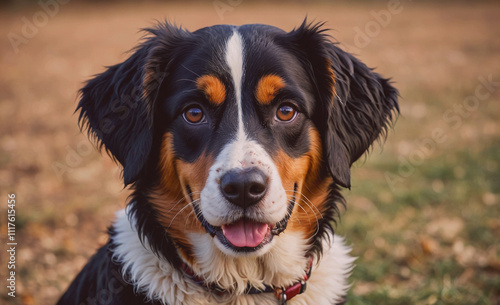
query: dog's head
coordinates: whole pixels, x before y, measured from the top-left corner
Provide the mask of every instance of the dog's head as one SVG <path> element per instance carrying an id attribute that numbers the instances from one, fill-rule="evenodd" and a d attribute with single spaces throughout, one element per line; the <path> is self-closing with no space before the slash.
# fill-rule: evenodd
<path id="1" fill-rule="evenodd" d="M 125 62 L 111 67 L 93 79 L 81 90 L 80 121 L 106 150 L 122 164 L 125 185 L 131 184 L 135 191 L 131 203 L 139 230 L 157 250 L 174 262 L 179 256 L 192 263 L 200 254 L 200 244 L 208 242 L 224 255 L 235 257 L 261 256 L 269 252 L 283 235 L 295 234 L 304 240 L 310 251 L 318 250 L 323 233 L 329 230 L 339 199 L 338 186 L 350 188 L 350 167 L 385 130 L 397 108 L 397 92 L 389 82 L 328 40 L 320 25 L 304 25 L 288 33 L 267 25 L 214 26 L 190 32 L 165 24 L 149 30 L 149 35 Z"/>

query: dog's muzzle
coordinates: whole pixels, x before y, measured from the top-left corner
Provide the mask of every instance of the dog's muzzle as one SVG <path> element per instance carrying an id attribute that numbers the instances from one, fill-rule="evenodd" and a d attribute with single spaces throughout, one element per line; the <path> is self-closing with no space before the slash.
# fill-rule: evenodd
<path id="1" fill-rule="evenodd" d="M 252 252 L 260 249 L 272 241 L 273 237 L 278 235 L 283 232 L 286 228 L 294 207 L 297 185 L 294 185 L 294 193 L 288 205 L 285 217 L 275 224 L 263 223 L 245 216 L 231 223 L 218 226 L 211 225 L 204 217 L 199 204 L 194 202 L 193 206 L 197 217 L 207 233 L 214 237 L 217 237 L 224 246 L 238 252 Z M 264 197 L 268 191 L 267 185 L 269 178 L 259 169 L 254 167 L 245 169 L 231 170 L 226 173 L 221 177 L 220 186 L 221 193 L 227 201 L 243 209 L 249 208 L 260 202 Z"/>

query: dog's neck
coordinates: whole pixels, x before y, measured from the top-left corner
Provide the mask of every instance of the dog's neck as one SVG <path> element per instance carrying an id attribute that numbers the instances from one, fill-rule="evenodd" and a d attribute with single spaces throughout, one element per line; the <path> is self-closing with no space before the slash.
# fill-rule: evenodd
<path id="1" fill-rule="evenodd" d="M 280 304 L 283 304 L 305 291 L 307 287 L 307 281 L 310 277 L 312 272 L 313 257 L 309 257 L 308 265 L 304 277 L 300 279 L 292 285 L 284 287 L 282 286 L 276 287 L 265 284 L 265 288 L 258 288 L 251 286 L 247 286 L 244 294 L 250 294 L 273 293 Z M 225 289 L 215 284 L 206 282 L 204 278 L 196 274 L 188 264 L 183 262 L 181 265 L 181 269 L 187 277 L 214 294 L 221 296 L 225 294 L 232 294 L 233 292 Z"/>
<path id="2" fill-rule="evenodd" d="M 142 244 L 136 230 L 134 220 L 130 220 L 126 212 L 120 211 L 114 227 L 115 234 L 112 239 L 114 246 L 114 259 L 121 263 L 123 272 L 127 273 L 136 289 L 152 300 L 158 300 L 167 305 L 182 304 L 278 304 L 273 293 L 253 294 L 244 294 L 248 286 L 262 288 L 266 285 L 277 287 L 288 287 L 305 275 L 308 263 L 306 255 L 307 247 L 307 240 L 297 232 L 285 232 L 276 239 L 272 248 L 269 252 L 261 256 L 230 257 L 219 250 L 215 245 L 208 234 L 191 234 L 189 237 L 195 246 L 194 250 L 196 261 L 190 266 L 198 276 L 232 293 L 219 296 L 210 292 L 187 277 L 183 272 L 173 268 L 169 262 L 155 255 L 146 239 Z M 349 249 L 344 246 L 341 239 L 336 239 L 336 243 L 332 246 L 325 243 L 324 255 L 329 257 L 325 261 L 317 262 L 314 273 L 309 281 L 307 291 L 293 299 L 289 304 L 335 304 L 348 288 L 346 282 L 347 276 L 352 266 L 353 259 L 348 255 Z"/>
<path id="3" fill-rule="evenodd" d="M 309 260 L 306 256 L 307 248 L 306 240 L 298 233 L 293 233 L 285 232 L 273 241 L 273 246 L 271 250 L 263 255 L 259 256 L 230 256 L 222 252 L 214 243 L 211 236 L 207 234 L 190 234 L 191 243 L 194 247 L 194 252 L 196 259 L 192 266 L 195 273 L 206 279 L 207 282 L 213 283 L 227 290 L 233 291 L 237 295 L 243 294 L 248 285 L 258 288 L 264 288 L 265 284 L 276 287 L 286 287 L 291 285 L 304 275 Z"/>

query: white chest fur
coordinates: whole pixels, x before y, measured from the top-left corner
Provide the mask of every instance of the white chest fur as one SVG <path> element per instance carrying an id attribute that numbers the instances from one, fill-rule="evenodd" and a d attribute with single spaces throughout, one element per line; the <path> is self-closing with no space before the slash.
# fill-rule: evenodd
<path id="1" fill-rule="evenodd" d="M 242 293 L 248 283 L 257 287 L 263 283 L 275 285 L 290 285 L 303 275 L 307 260 L 304 254 L 306 241 L 297 234 L 287 233 L 286 231 L 277 238 L 271 251 L 260 257 L 244 257 L 238 258 L 228 257 L 217 249 L 208 234 L 190 236 L 195 246 L 195 255 L 199 261 L 192 269 L 206 278 L 208 282 L 214 282 L 235 292 L 231 295 L 215 296 L 172 267 L 168 262 L 153 254 L 146 240 L 143 246 L 134 225 L 130 221 L 124 209 L 117 213 L 117 220 L 114 225 L 115 235 L 112 240 L 116 246 L 113 258 L 122 264 L 124 272 L 128 272 L 130 279 L 138 292 L 143 293 L 147 298 L 160 301 L 169 305 L 226 305 L 276 305 L 277 301 L 272 293 L 246 295 Z M 291 305 L 324 305 L 334 304 L 344 296 L 349 288 L 347 280 L 355 259 L 349 255 L 350 248 L 346 247 L 342 238 L 336 235 L 324 240 L 324 251 L 320 261 L 315 261 L 311 277 L 308 281 L 306 292 L 297 296 L 287 303 Z"/>

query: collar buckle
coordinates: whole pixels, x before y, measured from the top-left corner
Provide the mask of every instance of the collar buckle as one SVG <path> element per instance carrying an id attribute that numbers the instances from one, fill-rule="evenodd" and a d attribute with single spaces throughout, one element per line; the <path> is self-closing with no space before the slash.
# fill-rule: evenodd
<path id="1" fill-rule="evenodd" d="M 307 287 L 307 276 L 308 275 L 304 276 L 304 280 L 302 280 L 287 288 L 281 288 L 275 289 L 275 296 L 277 299 L 279 304 L 282 305 L 286 305 L 286 302 L 296 296 L 305 292 Z"/>
<path id="2" fill-rule="evenodd" d="M 276 294 L 279 304 L 280 305 L 286 305 L 287 301 L 287 295 L 286 295 L 285 291 L 281 290 L 281 293 L 277 294 Z"/>

